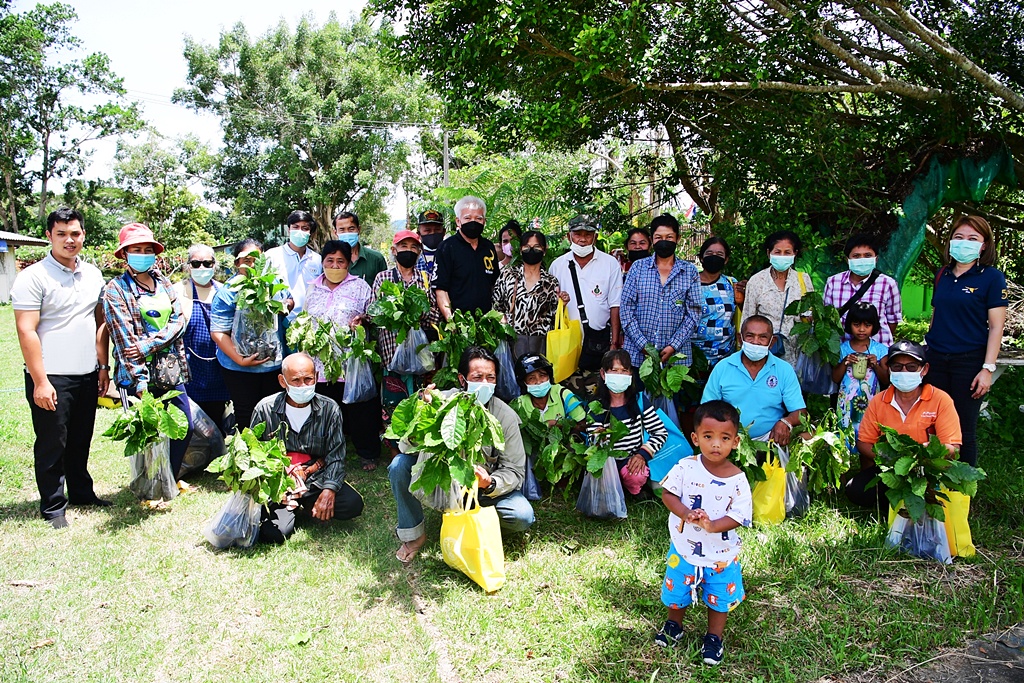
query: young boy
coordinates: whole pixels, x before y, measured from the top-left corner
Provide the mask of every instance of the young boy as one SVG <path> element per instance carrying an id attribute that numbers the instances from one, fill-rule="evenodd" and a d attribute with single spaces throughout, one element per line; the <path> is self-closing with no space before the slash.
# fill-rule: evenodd
<path id="1" fill-rule="evenodd" d="M 682 621 L 686 608 L 696 600 L 698 587 L 708 608 L 708 628 L 703 640 L 702 656 L 705 663 L 716 666 L 724 656 L 722 636 L 728 613 L 745 598 L 738 553 L 741 542 L 735 530 L 740 526 L 750 526 L 752 515 L 751 491 L 743 472 L 727 459 L 739 440 L 739 413 L 731 404 L 720 400 L 711 400 L 699 406 L 694 415 L 694 431 L 691 437 L 698 446 L 701 454 L 682 459 L 670 472 L 663 483 L 663 501 L 670 511 L 669 524 L 671 543 L 667 556 L 667 568 L 662 590 L 662 601 L 668 608 L 668 619 L 655 638 L 656 644 L 665 647 L 673 645 L 683 637 Z"/>

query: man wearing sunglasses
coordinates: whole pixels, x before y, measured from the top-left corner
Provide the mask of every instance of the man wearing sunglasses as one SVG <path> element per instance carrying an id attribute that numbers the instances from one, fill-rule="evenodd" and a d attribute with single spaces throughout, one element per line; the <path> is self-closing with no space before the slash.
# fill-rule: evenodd
<path id="1" fill-rule="evenodd" d="M 922 382 L 930 367 L 925 361 L 925 349 L 922 345 L 901 339 L 890 346 L 887 357 L 891 386 L 871 399 L 863 416 L 856 446 L 861 460 L 861 471 L 846 484 L 846 492 L 849 499 L 856 504 L 866 507 L 889 506 L 885 495 L 886 487 L 881 484 L 871 488 L 865 487 L 880 471 L 875 464 L 873 447 L 881 438 L 881 426 L 889 427 L 922 443 L 927 443 L 934 433 L 947 448 L 951 457 L 962 443 L 960 423 L 951 397 L 943 391 Z"/>
<path id="2" fill-rule="evenodd" d="M 211 306 L 215 293 L 222 285 L 214 279 L 216 264 L 213 250 L 209 245 L 195 244 L 188 249 L 187 272 L 189 277 L 175 284 L 176 293 L 187 325 L 184 340 L 186 355 L 190 371 L 190 382 L 186 384 L 186 393 L 214 422 L 223 432 L 223 420 L 229 394 L 220 371 L 220 366 L 216 359 L 216 346 L 210 334 Z"/>

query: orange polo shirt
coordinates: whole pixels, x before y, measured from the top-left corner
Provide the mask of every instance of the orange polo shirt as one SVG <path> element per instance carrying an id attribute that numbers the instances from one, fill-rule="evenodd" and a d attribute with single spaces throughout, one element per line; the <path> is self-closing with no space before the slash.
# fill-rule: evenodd
<path id="1" fill-rule="evenodd" d="M 895 429 L 901 434 L 910 436 L 919 443 L 928 443 L 930 435 L 935 434 L 943 444 L 962 445 L 962 435 L 957 414 L 951 397 L 943 391 L 926 384 L 918 400 L 905 417 L 894 402 L 895 389 L 891 386 L 883 392 L 874 396 L 870 401 L 861 421 L 858 440 L 874 445 L 881 437 L 880 424 Z"/>

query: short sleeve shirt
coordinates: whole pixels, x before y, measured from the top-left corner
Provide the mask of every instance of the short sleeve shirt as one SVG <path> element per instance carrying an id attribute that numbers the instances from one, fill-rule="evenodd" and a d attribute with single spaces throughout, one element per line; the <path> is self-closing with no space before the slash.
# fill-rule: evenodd
<path id="1" fill-rule="evenodd" d="M 741 472 L 729 477 L 716 477 L 705 468 L 700 455 L 693 455 L 679 461 L 662 482 L 664 489 L 679 497 L 684 505 L 692 510 L 703 509 L 712 521 L 728 516 L 742 526 L 750 527 L 752 519 L 752 494 L 745 475 Z M 741 540 L 736 529 L 719 533 L 710 533 L 695 524 L 688 524 L 672 512 L 668 520 L 670 534 L 674 548 L 693 566 L 711 567 L 730 564 L 737 557 L 741 546 Z"/>
<path id="2" fill-rule="evenodd" d="M 610 255 L 595 249 L 593 258 L 582 269 L 576 261 L 576 270 L 585 309 L 591 329 L 602 330 L 610 324 L 610 309 L 620 307 L 623 285 L 623 275 L 618 260 Z M 575 261 L 574 254 L 570 251 L 553 260 L 549 271 L 558 279 L 560 290 L 569 294 L 567 310 L 570 319 L 580 320 L 578 305 L 569 264 Z"/>
<path id="3" fill-rule="evenodd" d="M 222 286 L 217 290 L 211 303 L 211 315 L 210 332 L 232 333 L 234 320 L 237 309 L 237 293 L 232 291 L 230 286 Z M 282 363 L 271 361 L 253 366 L 242 366 L 236 363 L 218 347 L 216 353 L 217 361 L 224 369 L 249 373 L 264 373 L 278 370 Z"/>
<path id="4" fill-rule="evenodd" d="M 755 438 L 763 436 L 771 430 L 776 422 L 790 412 L 806 408 L 796 373 L 790 365 L 772 354 L 768 355 L 766 362 L 753 380 L 742 362 L 742 350 L 725 358 L 714 367 L 709 377 L 702 396 L 702 402 L 718 399 L 726 401 L 738 409 L 742 424 L 748 427 L 751 436 Z"/>
<path id="5" fill-rule="evenodd" d="M 919 443 L 928 443 L 931 434 L 935 434 L 943 444 L 959 445 L 963 442 L 959 419 L 951 397 L 943 391 L 927 384 L 922 387 L 921 397 L 904 416 L 894 399 L 895 390 L 891 387 L 871 399 L 862 419 L 857 439 L 868 444 L 875 444 L 881 437 L 880 425 L 889 427 L 909 436 Z"/>
<path id="6" fill-rule="evenodd" d="M 947 354 L 964 353 L 986 348 L 989 329 L 988 320 L 988 309 L 1008 306 L 1008 294 L 1005 275 L 994 267 L 976 265 L 960 276 L 955 276 L 950 266 L 943 268 L 936 280 L 931 303 L 934 311 L 931 328 L 926 336 L 926 342 L 930 351 Z"/>
<path id="7" fill-rule="evenodd" d="M 65 267 L 49 253 L 44 259 L 24 269 L 18 275 L 10 292 L 14 311 L 39 311 L 37 331 L 41 343 L 44 368 L 48 375 L 86 375 L 95 371 L 97 364 L 95 311 L 105 283 L 101 272 L 94 266 L 79 258 L 74 270 Z"/>
<path id="8" fill-rule="evenodd" d="M 360 243 L 359 252 L 359 259 L 350 265 L 349 273 L 363 279 L 366 284 L 372 286 L 378 274 L 388 269 L 385 257 L 380 252 Z"/>
<path id="9" fill-rule="evenodd" d="M 492 293 L 499 274 L 498 257 L 493 243 L 481 236 L 475 249 L 466 241 L 460 231 L 443 241 L 436 252 L 434 273 L 432 287 L 436 290 L 444 291 L 448 294 L 453 310 L 473 311 L 478 309 L 482 312 L 490 311 L 492 306 Z"/>
<path id="10" fill-rule="evenodd" d="M 569 390 L 555 383 L 549 391 L 547 403 L 542 413 L 534 406 L 529 395 L 525 394 L 518 397 L 512 402 L 511 406 L 524 421 L 532 417 L 545 422 L 549 420 L 563 420 L 566 415 L 566 407 L 570 408 L 567 416 L 576 423 L 586 418 L 586 413 L 583 402 Z"/>

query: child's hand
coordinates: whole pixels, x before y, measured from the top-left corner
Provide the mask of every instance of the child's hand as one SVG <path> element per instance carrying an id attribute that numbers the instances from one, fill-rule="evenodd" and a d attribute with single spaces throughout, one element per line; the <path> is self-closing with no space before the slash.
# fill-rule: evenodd
<path id="1" fill-rule="evenodd" d="M 692 511 L 687 517 L 687 522 L 691 523 L 704 528 L 702 522 L 709 520 L 705 510 L 699 508 Z"/>

